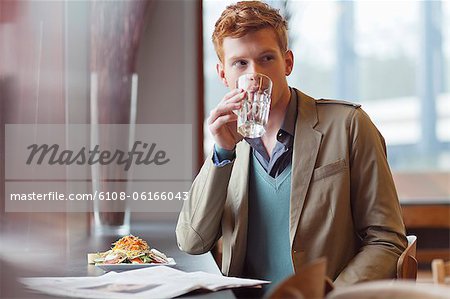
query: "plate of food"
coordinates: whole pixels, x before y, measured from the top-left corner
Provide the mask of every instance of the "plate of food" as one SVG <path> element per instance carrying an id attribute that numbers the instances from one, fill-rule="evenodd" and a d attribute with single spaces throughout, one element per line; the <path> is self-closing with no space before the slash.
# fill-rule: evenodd
<path id="1" fill-rule="evenodd" d="M 110 250 L 104 252 L 92 253 L 88 254 L 88 263 L 92 264 L 106 271 L 127 270 L 164 265 L 165 266 L 173 266 L 177 264 L 174 259 L 166 256 L 165 254 L 149 246 L 147 242 L 138 237 L 131 235 L 123 237 L 112 244 L 112 246 Z"/>

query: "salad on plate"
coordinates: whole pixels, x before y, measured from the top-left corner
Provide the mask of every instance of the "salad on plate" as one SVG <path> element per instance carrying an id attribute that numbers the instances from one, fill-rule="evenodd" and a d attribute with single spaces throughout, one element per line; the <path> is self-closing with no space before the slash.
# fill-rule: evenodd
<path id="1" fill-rule="evenodd" d="M 88 254 L 88 261 L 97 265 L 135 264 L 159 264 L 163 265 L 173 262 L 173 259 L 169 258 L 163 253 L 149 246 L 147 242 L 138 237 L 131 235 L 123 237 L 114 243 L 110 250 L 93 254 Z"/>

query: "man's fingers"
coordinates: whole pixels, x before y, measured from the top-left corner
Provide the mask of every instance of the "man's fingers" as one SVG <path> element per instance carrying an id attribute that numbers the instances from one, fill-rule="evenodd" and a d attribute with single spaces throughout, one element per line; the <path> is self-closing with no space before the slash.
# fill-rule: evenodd
<path id="1" fill-rule="evenodd" d="M 236 103 L 241 101 L 245 98 L 247 93 L 245 91 L 241 91 L 226 99 L 224 97 L 224 101 L 223 101 L 218 105 L 225 103 Z"/>
<path id="2" fill-rule="evenodd" d="M 246 92 L 241 92 L 237 94 L 225 101 L 224 103 L 237 103 L 243 101 L 246 97 Z"/>
<path id="3" fill-rule="evenodd" d="M 233 110 L 238 110 L 242 107 L 242 103 L 237 102 L 230 102 L 232 103 L 228 103 L 220 105 L 212 110 L 208 119 L 208 124 L 212 124 L 214 122 L 221 116 L 231 114 Z"/>
<path id="4" fill-rule="evenodd" d="M 221 102 L 210 112 L 210 115 L 207 121 L 208 125 L 209 125 L 216 121 L 219 117 L 223 115 L 230 114 L 235 110 L 241 109 L 243 100 L 246 96 L 245 92 L 239 89 L 234 89 L 225 95 Z"/>
<path id="5" fill-rule="evenodd" d="M 238 102 L 231 102 L 221 105 L 220 105 L 216 108 L 216 112 L 222 115 L 231 113 L 234 110 L 238 110 L 242 107 L 242 103 Z"/>
<path id="6" fill-rule="evenodd" d="M 216 111 L 220 114 L 227 114 L 231 111 L 233 110 L 237 110 L 241 108 L 245 94 L 244 92 L 235 95 L 227 100 L 227 101 L 219 103 L 220 104 L 216 107 Z"/>
<path id="7" fill-rule="evenodd" d="M 239 89 L 234 89 L 232 90 L 224 95 L 224 96 L 219 104 L 227 101 L 241 92 L 241 90 Z"/>
<path id="8" fill-rule="evenodd" d="M 210 130 L 213 134 L 213 135 L 217 133 L 222 126 L 228 123 L 233 122 L 237 120 L 237 116 L 234 114 L 226 114 L 228 115 L 223 115 L 217 118 L 215 122 L 213 122 L 210 126 Z"/>
<path id="9" fill-rule="evenodd" d="M 230 102 L 239 102 L 246 98 L 247 93 L 242 90 L 237 89 L 233 91 L 238 91 L 237 93 L 233 92 L 228 94 L 221 100 L 217 106 L 223 105 Z"/>

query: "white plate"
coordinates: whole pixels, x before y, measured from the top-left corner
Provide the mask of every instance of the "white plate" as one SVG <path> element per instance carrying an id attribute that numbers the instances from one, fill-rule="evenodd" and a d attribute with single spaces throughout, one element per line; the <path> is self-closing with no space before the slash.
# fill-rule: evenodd
<path id="1" fill-rule="evenodd" d="M 163 264 L 159 263 L 135 264 L 129 264 L 125 263 L 117 264 L 96 264 L 94 265 L 98 267 L 105 271 L 119 271 L 130 270 L 148 267 L 163 266 L 167 266 L 172 267 L 176 265 L 175 259 L 171 258 L 166 258 L 168 259 L 168 263 Z"/>

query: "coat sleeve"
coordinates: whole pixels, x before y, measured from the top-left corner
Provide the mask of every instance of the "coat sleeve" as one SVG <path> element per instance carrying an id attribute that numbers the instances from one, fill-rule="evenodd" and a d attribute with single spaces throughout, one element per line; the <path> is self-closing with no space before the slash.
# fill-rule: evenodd
<path id="1" fill-rule="evenodd" d="M 396 267 L 398 259 L 407 246 L 407 241 L 400 206 L 395 187 L 386 156 L 386 148 L 384 139 L 365 112 L 361 109 L 355 109 L 349 124 L 350 167 L 351 177 L 351 204 L 353 220 L 357 235 L 361 242 L 361 247 L 358 253 L 343 270 L 335 281 L 336 286 L 346 285 L 368 280 L 394 278 L 396 274 Z"/>
<path id="2" fill-rule="evenodd" d="M 191 254 L 201 254 L 209 251 L 221 236 L 221 221 L 227 194 L 228 185 L 234 161 L 221 167 L 214 165 L 211 154 L 206 160 L 199 173 L 195 179 L 189 191 L 187 200 L 183 204 L 178 220 L 176 231 L 178 246 L 181 250 Z"/>

